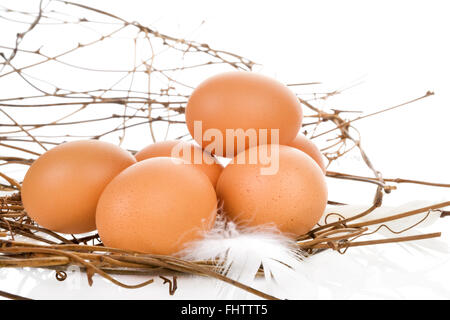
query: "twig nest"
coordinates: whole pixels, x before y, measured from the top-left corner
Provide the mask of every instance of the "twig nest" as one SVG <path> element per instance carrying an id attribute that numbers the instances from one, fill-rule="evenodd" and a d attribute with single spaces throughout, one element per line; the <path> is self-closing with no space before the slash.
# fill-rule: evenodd
<path id="1" fill-rule="evenodd" d="M 61 144 L 46 152 L 35 161 L 29 169 L 24 179 L 22 189 L 22 198 L 24 207 L 28 215 L 40 225 L 44 227 L 57 232 L 73 234 L 89 232 L 95 230 L 95 214 L 97 202 L 106 185 L 121 171 L 136 162 L 135 158 L 128 152 L 110 143 L 94 140 L 76 141 Z"/>
<path id="2" fill-rule="evenodd" d="M 137 153 L 135 155 L 138 162 L 147 159 L 157 157 L 174 157 L 182 159 L 193 164 L 197 168 L 207 175 L 214 187 L 215 187 L 218 179 L 223 169 L 223 167 L 214 156 L 202 150 L 200 147 L 188 142 L 177 140 L 170 141 L 164 141 L 155 143 L 147 146 Z"/>
<path id="3" fill-rule="evenodd" d="M 99 234 L 102 241 L 106 246 L 147 253 L 170 255 L 182 249 L 185 243 L 200 238 L 204 232 L 211 228 L 215 220 L 217 203 L 215 191 L 208 177 L 189 163 L 177 158 L 159 157 L 141 161 L 125 170 L 112 180 L 101 195 L 97 208 L 96 221 Z"/>
<path id="4" fill-rule="evenodd" d="M 322 215 L 327 203 L 327 187 L 324 175 L 322 171 L 312 158 L 303 152 L 289 146 L 275 145 L 264 145 L 249 149 L 237 155 L 233 160 L 223 171 L 217 184 L 217 195 L 223 203 L 224 210 L 227 215 L 239 224 L 246 226 L 256 226 L 268 224 L 274 224 L 282 231 L 295 236 L 308 232 L 318 221 Z"/>

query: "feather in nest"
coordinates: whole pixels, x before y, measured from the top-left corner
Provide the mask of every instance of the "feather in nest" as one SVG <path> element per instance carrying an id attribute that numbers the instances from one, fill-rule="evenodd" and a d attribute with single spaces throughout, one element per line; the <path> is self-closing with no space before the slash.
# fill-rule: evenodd
<path id="1" fill-rule="evenodd" d="M 301 278 L 302 273 L 298 272 L 302 266 L 301 261 L 307 256 L 295 246 L 295 241 L 285 236 L 274 226 L 267 225 L 259 227 L 245 227 L 237 225 L 220 214 L 213 229 L 206 234 L 202 240 L 192 242 L 181 254 L 185 259 L 196 260 L 216 261 L 219 266 L 218 271 L 230 278 L 248 285 L 254 285 L 254 279 L 262 266 L 264 282 L 262 290 L 273 292 L 286 285 L 286 280 L 290 283 Z M 248 294 L 244 291 L 224 283 L 217 282 L 218 297 L 228 299 L 246 298 Z"/>

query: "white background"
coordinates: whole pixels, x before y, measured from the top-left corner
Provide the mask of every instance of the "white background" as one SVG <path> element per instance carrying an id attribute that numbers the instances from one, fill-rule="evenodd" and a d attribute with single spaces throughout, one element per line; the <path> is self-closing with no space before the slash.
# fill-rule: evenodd
<path id="1" fill-rule="evenodd" d="M 337 109 L 358 110 L 368 113 L 418 97 L 430 90 L 436 92 L 434 96 L 383 115 L 360 121 L 356 125 L 361 132 L 363 145 L 375 165 L 386 177 L 415 179 L 446 183 L 450 182 L 449 158 L 450 74 L 450 57 L 448 5 L 445 1 L 203 1 L 78 1 L 154 27 L 164 33 L 208 43 L 212 47 L 238 53 L 259 63 L 256 71 L 272 76 L 285 83 L 322 82 L 320 90 L 333 90 L 350 86 L 355 83 L 361 84 L 323 102 Z M 334 274 L 333 267 L 323 265 L 331 262 L 346 265 L 347 273 L 359 275 L 364 285 L 339 283 L 339 290 L 332 290 L 325 284 L 312 295 L 302 292 L 298 297 L 327 298 L 450 298 L 450 277 L 446 269 L 449 256 L 445 253 L 430 254 L 389 245 L 384 247 L 356 249 L 341 257 L 330 252 L 323 260 L 319 269 L 322 274 Z M 0 289 L 35 297 L 64 298 L 68 297 L 105 298 L 168 298 L 165 289 L 155 286 L 135 291 L 116 290 L 100 280 L 90 289 L 62 293 L 61 284 L 53 280 L 54 276 L 33 271 L 29 273 L 1 270 Z M 386 197 L 385 205 L 397 205 L 414 200 L 436 202 L 449 199 L 450 191 L 445 189 L 400 185 L 398 190 Z M 352 185 L 339 182 L 339 187 L 330 179 L 330 198 L 366 203 L 372 198 Z M 188 291 L 194 281 L 184 279 L 185 284 L 176 297 L 210 297 L 207 292 Z M 441 225 L 434 224 L 429 231 L 444 231 L 443 241 L 447 241 L 448 222 Z M 403 278 L 401 288 L 393 288 L 386 279 L 398 278 L 401 274 Z M 404 268 L 387 274 L 386 267 L 391 263 Z M 308 93 L 317 89 L 312 87 L 297 87 L 297 93 Z M 348 165 L 341 164 L 338 169 L 351 173 L 352 159 Z M 2 29 L 0 35 L 2 41 L 14 35 Z M 46 278 L 47 288 L 37 288 L 42 278 Z M 388 257 L 387 262 L 372 257 Z M 421 281 L 430 275 L 435 280 Z"/>

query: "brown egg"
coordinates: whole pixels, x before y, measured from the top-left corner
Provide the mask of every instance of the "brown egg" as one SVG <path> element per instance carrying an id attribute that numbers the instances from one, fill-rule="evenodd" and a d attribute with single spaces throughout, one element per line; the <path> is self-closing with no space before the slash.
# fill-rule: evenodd
<path id="1" fill-rule="evenodd" d="M 209 178 L 215 188 L 219 176 L 223 169 L 223 166 L 219 163 L 215 157 L 205 152 L 201 148 L 190 143 L 178 140 L 173 141 L 165 141 L 152 144 L 146 147 L 134 155 L 138 162 L 149 158 L 158 157 L 177 157 L 191 163 L 196 167 L 204 172 Z"/>
<path id="2" fill-rule="evenodd" d="M 72 234 L 88 232 L 96 229 L 95 222 L 95 212 L 98 200 L 102 191 L 113 178 L 124 169 L 137 162 L 131 154 L 115 145 L 105 142 L 93 140 L 64 143 L 46 152 L 35 161 L 29 169 L 24 179 L 21 193 L 24 206 L 28 215 L 40 225 L 53 231 Z"/>
<path id="3" fill-rule="evenodd" d="M 223 171 L 217 183 L 217 195 L 223 203 L 225 213 L 240 225 L 256 226 L 268 224 L 274 224 L 283 232 L 293 235 L 300 235 L 309 231 L 319 220 L 323 213 L 327 203 L 327 187 L 323 173 L 314 160 L 303 152 L 291 147 L 279 145 L 279 150 L 271 150 L 272 146 L 262 146 L 252 148 L 237 156 Z M 258 161 L 252 161 L 251 153 L 258 154 Z M 263 161 L 262 154 L 270 157 L 270 161 Z M 276 170 L 263 171 L 271 167 Z M 245 157 L 239 160 L 244 153 Z"/>
<path id="4" fill-rule="evenodd" d="M 270 143 L 288 144 L 294 139 L 302 123 L 302 111 L 300 103 L 294 93 L 287 87 L 279 82 L 268 77 L 248 72 L 229 72 L 214 76 L 201 83 L 193 92 L 189 99 L 186 109 L 186 123 L 191 134 L 200 146 L 209 152 L 222 156 L 233 157 L 239 152 L 256 145 Z M 278 129 L 279 139 L 272 138 L 272 129 Z M 201 123 L 201 128 L 197 125 Z"/>
<path id="5" fill-rule="evenodd" d="M 314 159 L 315 161 L 320 167 L 324 173 L 325 175 L 326 173 L 326 167 L 323 158 L 323 156 L 318 147 L 309 139 L 304 135 L 300 132 L 297 136 L 291 143 L 287 144 L 287 145 L 295 148 L 299 150 L 304 152 Z"/>
<path id="6" fill-rule="evenodd" d="M 185 243 L 200 238 L 203 232 L 211 228 L 215 218 L 217 202 L 215 191 L 206 175 L 188 163 L 180 159 L 163 157 L 159 157 L 141 161 L 125 170 L 110 182 L 99 199 L 96 216 L 99 235 L 106 246 L 146 253 L 161 254 L 172 254 L 182 249 Z"/>

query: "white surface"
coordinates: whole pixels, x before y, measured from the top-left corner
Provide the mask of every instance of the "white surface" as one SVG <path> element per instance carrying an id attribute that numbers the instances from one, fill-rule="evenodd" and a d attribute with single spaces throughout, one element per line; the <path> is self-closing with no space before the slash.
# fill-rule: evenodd
<path id="1" fill-rule="evenodd" d="M 334 90 L 362 80 L 362 84 L 323 102 L 336 108 L 359 110 L 367 113 L 417 97 L 429 90 L 435 91 L 435 96 L 384 115 L 361 121 L 357 125 L 361 132 L 364 146 L 376 167 L 387 177 L 397 177 L 450 183 L 448 131 L 450 94 L 448 76 L 450 72 L 448 32 L 450 25 L 447 1 L 381 1 L 373 2 L 351 1 L 226 1 L 158 1 L 96 1 L 78 1 L 105 9 L 128 19 L 152 24 L 162 32 L 190 38 L 248 57 L 262 65 L 259 70 L 286 83 L 321 81 L 320 90 Z M 417 250 L 412 244 L 353 248 L 343 256 L 333 252 L 324 252 L 306 263 L 315 265 L 305 288 L 300 285 L 290 288 L 296 298 L 450 298 L 449 253 Z M 0 289 L 34 298 L 96 298 L 145 299 L 170 298 L 161 279 L 155 279 L 156 283 L 143 289 L 131 290 L 121 289 L 95 276 L 93 288 L 87 288 L 85 279 L 73 274 L 63 283 L 55 281 L 54 273 L 40 270 L 12 270 L 0 269 Z M 385 197 L 385 203 L 395 205 L 418 199 L 437 202 L 449 199 L 450 191 L 445 189 L 400 185 L 398 190 Z M 372 197 L 372 187 L 367 188 L 357 183 L 329 179 L 330 199 L 349 201 L 358 197 L 361 203 L 369 203 Z M 214 283 L 204 279 L 185 277 L 179 280 L 179 288 L 174 298 L 213 298 Z M 426 231 L 443 231 L 442 241 L 448 242 L 449 222 L 440 220 Z M 352 164 L 361 165 L 356 157 L 330 169 L 352 172 Z M 149 138 L 134 138 L 130 145 L 144 145 L 149 143 Z M 1 38 L 14 40 L 15 32 L 2 32 Z M 315 87 L 298 87 L 296 92 L 303 93 L 314 91 Z M 143 280 L 130 277 L 122 277 L 131 283 Z M 52 39 L 42 39 L 43 43 L 50 44 Z"/>

